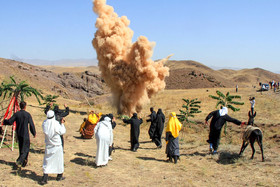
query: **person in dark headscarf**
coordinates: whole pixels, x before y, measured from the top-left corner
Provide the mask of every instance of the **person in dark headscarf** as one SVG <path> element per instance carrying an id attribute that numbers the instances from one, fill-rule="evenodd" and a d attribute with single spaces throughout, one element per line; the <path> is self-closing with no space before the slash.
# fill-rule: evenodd
<path id="1" fill-rule="evenodd" d="M 129 119 L 123 119 L 123 122 L 131 125 L 130 134 L 131 150 L 135 152 L 136 152 L 139 147 L 139 141 L 140 127 L 141 123 L 142 125 L 143 120 L 141 118 L 139 119 L 138 120 L 137 113 L 133 113 L 133 116 Z"/>
<path id="2" fill-rule="evenodd" d="M 208 124 L 208 121 L 211 117 L 212 119 L 210 125 L 210 129 L 209 138 L 207 141 L 210 145 L 210 151 L 212 154 L 212 150 L 213 152 L 213 154 L 217 154 L 217 150 L 219 145 L 221 130 L 226 121 L 231 122 L 237 125 L 244 125 L 245 123 L 233 118 L 228 115 L 228 111 L 227 107 L 224 107 L 219 110 L 216 110 L 208 114 L 208 115 L 205 120 L 205 124 L 209 125 Z M 214 152 L 213 150 L 214 149 Z"/>
<path id="3" fill-rule="evenodd" d="M 151 140 L 154 141 L 155 132 L 156 128 L 156 113 L 153 108 L 152 106 L 150 109 L 151 114 L 149 115 L 149 119 L 145 120 L 148 122 L 151 122 L 150 128 L 149 128 L 148 132 Z"/>
<path id="4" fill-rule="evenodd" d="M 164 128 L 165 119 L 165 115 L 163 114 L 162 109 L 158 109 L 158 111 L 156 115 L 156 126 L 154 136 L 154 141 L 157 147 L 160 148 L 162 147 L 161 139 L 163 130 Z"/>

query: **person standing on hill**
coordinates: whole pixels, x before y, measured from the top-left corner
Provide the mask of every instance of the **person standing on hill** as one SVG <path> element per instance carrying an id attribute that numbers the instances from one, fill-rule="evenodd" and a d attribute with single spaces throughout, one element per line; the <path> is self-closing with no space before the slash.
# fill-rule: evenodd
<path id="1" fill-rule="evenodd" d="M 161 140 L 162 134 L 164 127 L 165 120 L 165 116 L 162 111 L 162 109 L 158 109 L 158 111 L 156 115 L 156 126 L 154 136 L 154 141 L 157 147 L 157 148 L 161 148 L 162 146 Z"/>
<path id="2" fill-rule="evenodd" d="M 138 120 L 137 113 L 133 113 L 133 116 L 129 119 L 123 119 L 123 121 L 124 123 L 129 124 L 131 125 L 130 134 L 131 150 L 131 151 L 136 152 L 139 147 L 139 140 L 140 130 L 140 126 L 143 122 L 143 120 L 141 118 L 139 119 Z"/>
<path id="3" fill-rule="evenodd" d="M 18 168 L 19 169 L 26 166 L 28 161 L 28 157 L 30 148 L 30 144 L 29 129 L 35 139 L 36 135 L 36 131 L 31 115 L 26 110 L 26 102 L 22 101 L 20 103 L 20 108 L 21 110 L 17 112 L 9 119 L 5 119 L 3 123 L 5 125 L 12 125 L 15 121 L 16 123 L 16 132 L 18 141 L 19 151 L 19 156 L 17 160 L 16 159 L 16 164 Z"/>
<path id="4" fill-rule="evenodd" d="M 251 114 L 253 115 L 255 103 L 255 97 L 250 97 L 249 99 L 251 106 Z"/>
<path id="5" fill-rule="evenodd" d="M 181 122 L 178 119 L 175 112 L 173 112 L 169 115 L 169 119 L 166 128 L 166 143 L 167 143 L 166 147 L 166 151 L 167 157 L 170 159 L 167 161 L 172 162 L 172 159 L 174 159 L 174 163 L 176 164 L 180 156 L 179 149 L 179 138 L 178 138 L 180 130 L 181 130 L 182 126 Z"/>
<path id="6" fill-rule="evenodd" d="M 43 175 L 41 183 L 42 185 L 47 184 L 48 178 L 48 174 L 49 174 L 53 173 L 58 175 L 57 176 L 56 180 L 59 181 L 66 179 L 63 177 L 64 169 L 64 162 L 63 151 L 62 142 L 60 136 L 66 133 L 66 129 L 64 125 L 65 121 L 63 120 L 61 124 L 55 119 L 55 115 L 54 111 L 50 110 L 47 113 L 47 118 L 43 123 L 42 125 L 43 131 L 45 135 L 45 152 L 43 164 Z"/>
<path id="7" fill-rule="evenodd" d="M 149 115 L 149 119 L 145 120 L 148 122 L 151 122 L 150 128 L 149 128 L 148 132 L 151 140 L 154 141 L 155 132 L 156 126 L 156 113 L 153 108 L 152 106 L 150 109 L 151 114 Z"/>
<path id="8" fill-rule="evenodd" d="M 217 150 L 219 145 L 221 130 L 226 121 L 231 122 L 237 125 L 244 125 L 245 123 L 233 118 L 232 118 L 228 115 L 228 111 L 227 107 L 223 107 L 222 109 L 213 111 L 210 113 L 208 115 L 205 120 L 205 124 L 208 125 L 208 121 L 211 117 L 212 119 L 210 123 L 210 129 L 209 138 L 207 141 L 210 145 L 210 152 L 214 154 L 217 154 Z M 213 150 L 214 148 L 214 152 Z"/>

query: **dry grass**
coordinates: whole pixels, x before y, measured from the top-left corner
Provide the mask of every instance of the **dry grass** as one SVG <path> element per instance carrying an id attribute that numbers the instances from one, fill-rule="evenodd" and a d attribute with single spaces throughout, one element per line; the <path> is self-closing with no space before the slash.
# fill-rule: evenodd
<path id="1" fill-rule="evenodd" d="M 262 163 L 259 148 L 255 145 L 256 150 L 255 159 L 250 161 L 251 150 L 249 146 L 245 151 L 243 157 L 239 158 L 238 153 L 242 142 L 240 138 L 242 130 L 237 126 L 229 124 L 228 135 L 221 137 L 220 154 L 213 156 L 208 154 L 208 146 L 206 142 L 208 135 L 208 128 L 203 124 L 205 117 L 210 111 L 215 110 L 215 101 L 209 98 L 209 94 L 215 94 L 216 89 L 169 90 L 165 90 L 154 97 L 149 105 L 145 107 L 141 115 L 144 119 L 148 115 L 150 106 L 157 108 L 162 108 L 167 118 L 169 113 L 173 111 L 177 112 L 183 103 L 182 98 L 197 98 L 202 101 L 201 107 L 202 113 L 195 118 L 199 125 L 187 125 L 180 134 L 180 149 L 181 159 L 177 165 L 165 162 L 166 158 L 165 151 L 165 142 L 162 149 L 155 149 L 155 145 L 150 142 L 147 131 L 149 126 L 146 122 L 141 126 L 140 147 L 137 153 L 129 151 L 129 126 L 125 126 L 118 118 L 118 125 L 114 131 L 114 141 L 116 149 L 112 156 L 114 160 L 109 162 L 108 167 L 96 168 L 94 164 L 96 149 L 95 139 L 87 140 L 80 139 L 77 131 L 83 119 L 91 108 L 81 105 L 77 102 L 59 99 L 60 104 L 67 102 L 72 112 L 67 118 L 67 133 L 65 137 L 65 171 L 66 181 L 56 182 L 53 174 L 47 186 L 153 186 L 278 186 L 280 173 L 280 156 L 279 136 L 276 136 L 280 133 L 279 124 L 280 110 L 278 106 L 279 100 L 279 93 L 275 94 L 271 91 L 261 94 L 250 88 L 242 89 L 237 93 L 242 96 L 242 100 L 245 104 L 239 112 L 228 114 L 243 121 L 247 121 L 247 115 L 250 105 L 248 100 L 249 96 L 255 96 L 257 116 L 255 120 L 256 124 L 261 127 L 264 133 L 264 152 L 266 161 Z M 31 105 L 27 109 L 33 116 L 37 129 L 37 135 L 36 139 L 31 138 L 32 148 L 29 159 L 29 163 L 20 176 L 16 175 L 12 165 L 18 154 L 17 150 L 12 152 L 7 147 L 0 150 L 0 186 L 36 186 L 42 175 L 42 166 L 44 147 L 44 138 L 41 127 L 45 116 L 40 108 L 30 99 Z M 107 103 L 103 103 L 93 108 L 104 113 L 112 112 L 116 115 L 116 111 Z M 235 89 L 218 89 L 223 92 L 229 91 L 233 94 Z"/>

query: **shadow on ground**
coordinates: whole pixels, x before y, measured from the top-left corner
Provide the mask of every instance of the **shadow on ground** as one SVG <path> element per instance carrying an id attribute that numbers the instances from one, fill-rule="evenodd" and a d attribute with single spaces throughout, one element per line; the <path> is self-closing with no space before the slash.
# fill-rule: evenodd
<path id="1" fill-rule="evenodd" d="M 85 157 L 91 158 L 95 158 L 95 156 L 90 155 L 78 152 L 76 153 L 75 154 L 75 155 Z"/>
<path id="2" fill-rule="evenodd" d="M 69 161 L 79 165 L 84 166 L 93 166 L 94 168 L 98 168 L 97 167 L 94 161 L 88 159 L 80 158 L 82 157 L 77 157 Z M 91 157 L 94 158 L 96 157 Z"/>
<path id="3" fill-rule="evenodd" d="M 44 154 L 45 153 L 45 149 L 39 149 L 41 148 L 38 149 L 30 148 L 30 152 L 32 153 L 39 154 Z"/>
<path id="4" fill-rule="evenodd" d="M 235 153 L 227 152 L 220 152 L 217 162 L 217 163 L 226 165 L 231 164 L 237 163 L 235 162 L 240 158 L 239 154 Z"/>
<path id="5" fill-rule="evenodd" d="M 141 159 L 147 161 L 152 160 L 162 162 L 166 162 L 166 160 L 162 159 L 158 159 L 151 157 L 138 157 L 136 158 Z"/>
<path id="6" fill-rule="evenodd" d="M 117 146 L 116 145 L 115 150 L 119 150 L 132 151 L 128 148 L 124 148 Z"/>
<path id="7" fill-rule="evenodd" d="M 186 154 L 180 154 L 180 156 L 202 156 L 204 157 L 210 154 L 208 153 L 203 153 L 196 151 L 197 152 Z"/>

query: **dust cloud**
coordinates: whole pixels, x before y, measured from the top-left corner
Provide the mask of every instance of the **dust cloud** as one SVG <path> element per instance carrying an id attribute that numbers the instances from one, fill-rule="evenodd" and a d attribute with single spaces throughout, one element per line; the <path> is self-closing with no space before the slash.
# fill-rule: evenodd
<path id="1" fill-rule="evenodd" d="M 106 83 L 111 89 L 114 104 L 117 108 L 119 113 L 124 114 L 130 114 L 134 112 L 141 112 L 144 105 L 149 103 L 151 97 L 165 88 L 165 77 L 169 75 L 169 68 L 164 66 L 164 64 L 171 55 L 164 59 L 157 61 L 152 61 L 154 42 L 149 42 L 145 36 L 140 36 L 135 43 L 132 43 L 133 32 L 129 27 L 130 22 L 126 16 L 119 17 L 114 11 L 113 7 L 106 4 L 106 0 L 93 0 L 93 10 L 98 16 L 95 25 L 97 29 L 92 44 L 96 51 L 99 63 L 98 65 L 102 76 Z"/>

